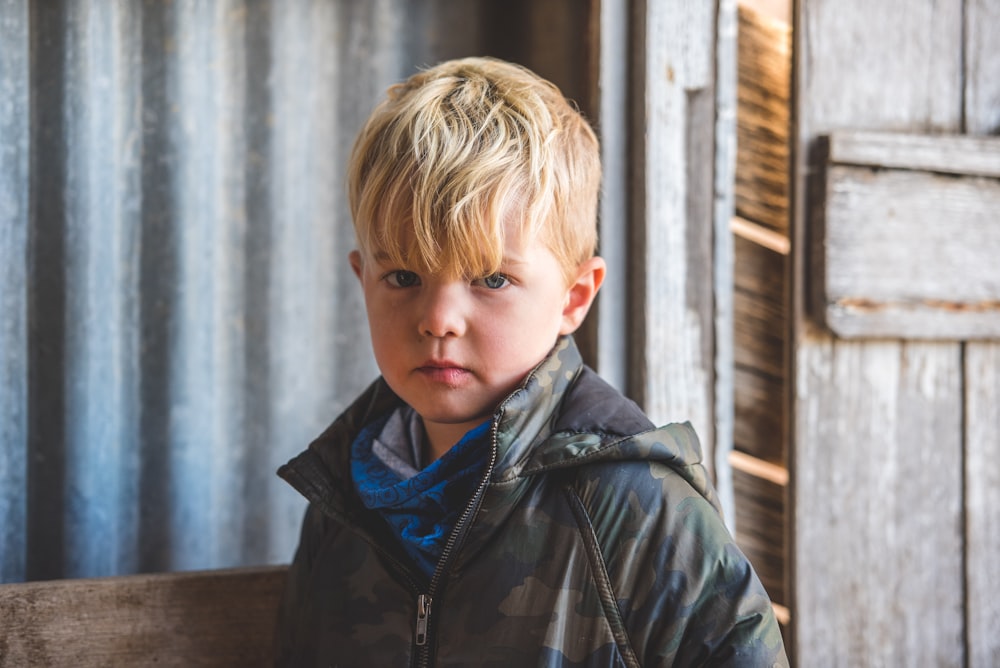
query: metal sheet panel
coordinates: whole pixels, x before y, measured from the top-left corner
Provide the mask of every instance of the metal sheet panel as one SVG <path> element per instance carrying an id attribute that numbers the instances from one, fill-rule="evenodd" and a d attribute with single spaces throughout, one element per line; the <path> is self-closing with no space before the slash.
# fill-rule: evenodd
<path id="1" fill-rule="evenodd" d="M 343 187 L 344 164 L 356 130 L 384 88 L 427 62 L 478 51 L 479 30 L 454 30 L 454 22 L 478 26 L 477 3 L 385 0 L 370 3 L 311 1 L 134 2 L 103 0 L 41 3 L 1 0 L 0 10 L 0 421 L 0 582 L 286 562 L 292 555 L 305 502 L 273 474 L 277 466 L 306 446 L 377 373 L 369 348 L 363 307 L 345 256 L 353 244 Z"/>
<path id="2" fill-rule="evenodd" d="M 28 12 L 27 0 L 0 0 L 0 582 L 6 577 L 20 577 L 25 568 L 24 540 L 26 523 L 27 411 L 27 282 L 29 201 L 28 182 L 29 157 Z"/>

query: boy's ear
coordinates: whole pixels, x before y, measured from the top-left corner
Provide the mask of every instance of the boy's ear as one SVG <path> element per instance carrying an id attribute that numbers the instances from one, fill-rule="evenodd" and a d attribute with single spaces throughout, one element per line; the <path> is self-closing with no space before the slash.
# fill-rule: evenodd
<path id="1" fill-rule="evenodd" d="M 354 250 L 349 253 L 349 261 L 353 271 L 358 278 L 361 279 L 363 267 L 362 266 L 362 257 L 359 250 Z"/>
<path id="2" fill-rule="evenodd" d="M 602 258 L 595 256 L 585 261 L 579 266 L 575 280 L 571 283 L 567 291 L 566 301 L 563 313 L 563 321 L 560 330 L 560 334 L 571 334 L 581 325 L 603 282 L 606 272 L 606 264 Z"/>

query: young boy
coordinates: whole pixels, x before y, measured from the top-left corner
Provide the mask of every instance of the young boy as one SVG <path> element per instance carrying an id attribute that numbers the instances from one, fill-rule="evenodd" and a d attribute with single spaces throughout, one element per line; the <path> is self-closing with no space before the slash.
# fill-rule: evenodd
<path id="1" fill-rule="evenodd" d="M 783 646 L 767 595 L 720 519 L 692 428 L 685 424 L 655 428 L 638 408 L 584 366 L 571 336 L 583 320 L 603 280 L 606 264 L 594 255 L 600 170 L 598 143 L 588 124 L 553 85 L 520 67 L 487 58 L 444 62 L 390 89 L 359 135 L 349 167 L 349 192 L 358 245 L 349 261 L 363 288 L 374 353 L 382 376 L 304 452 L 278 472 L 310 501 L 284 599 L 278 633 L 278 664 L 293 666 L 578 666 L 785 665 Z"/>

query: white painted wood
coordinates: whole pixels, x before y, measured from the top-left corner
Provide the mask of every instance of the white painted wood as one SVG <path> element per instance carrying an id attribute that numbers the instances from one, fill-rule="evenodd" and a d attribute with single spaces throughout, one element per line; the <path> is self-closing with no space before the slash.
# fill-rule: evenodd
<path id="1" fill-rule="evenodd" d="M 997 557 L 1000 553 L 1000 342 L 967 345 L 965 356 L 966 404 L 966 498 L 965 502 L 967 567 L 969 666 L 1000 666 L 1000 570 L 997 566 Z"/>
<path id="2" fill-rule="evenodd" d="M 1000 180 L 977 177 L 958 178 L 920 171 L 883 170 L 835 165 L 828 169 L 824 236 L 817 239 L 825 266 L 821 309 L 829 327 L 840 337 L 877 337 L 933 339 L 1000 338 Z"/>
<path id="3" fill-rule="evenodd" d="M 639 72 L 636 127 L 646 129 L 636 135 L 634 214 L 639 217 L 635 247 L 637 264 L 633 284 L 633 304 L 645 321 L 634 342 L 634 368 L 641 376 L 633 380 L 633 391 L 655 423 L 690 419 L 701 439 L 707 465 L 712 468 L 714 443 L 713 294 L 713 223 L 714 161 L 713 140 L 715 109 L 714 76 L 715 2 L 645 2 L 643 18 L 636 27 L 644 45 Z"/>
<path id="4" fill-rule="evenodd" d="M 816 278 L 805 241 L 815 230 L 810 214 L 811 158 L 819 138 L 843 129 L 959 133 L 962 129 L 962 2 L 923 0 L 812 0 L 795 4 L 795 148 L 793 252 L 794 370 L 791 471 L 793 656 L 801 666 L 961 666 L 965 664 L 964 585 L 962 521 L 961 346 L 950 342 L 908 343 L 886 340 L 845 341 L 815 327 L 805 311 L 804 287 Z"/>
<path id="5" fill-rule="evenodd" d="M 1000 135 L 1000 51 L 997 40 L 1000 29 L 1000 4 L 994 0 L 965 0 L 966 32 L 965 57 L 965 132 L 978 135 Z"/>
<path id="6" fill-rule="evenodd" d="M 840 131 L 832 134 L 829 139 L 829 162 L 839 164 L 866 165 L 874 167 L 908 169 L 977 176 L 1000 177 L 1000 138 L 965 135 L 936 135 L 905 133 L 888 133 L 857 131 Z"/>
<path id="7" fill-rule="evenodd" d="M 735 528 L 736 520 L 733 474 L 729 456 L 734 446 L 734 244 L 729 225 L 735 211 L 735 173 L 737 150 L 736 126 L 737 114 L 737 32 L 738 20 L 736 0 L 719 0 L 716 24 L 716 68 L 715 77 L 716 107 L 714 135 L 715 143 L 713 217 L 713 286 L 715 310 L 714 337 L 714 366 L 715 374 L 714 397 L 714 459 L 715 481 L 724 515 L 730 528 Z"/>
<path id="8" fill-rule="evenodd" d="M 1000 666 L 1000 571 L 997 567 L 997 556 L 1000 552 L 1000 340 L 986 343 L 970 343 L 965 346 L 966 500 L 966 569 L 968 666 Z M 996 37 L 1000 32 L 1000 4 L 992 0 L 966 0 L 966 48 L 965 131 L 977 135 L 994 134 L 1000 131 L 1000 52 Z"/>
<path id="9" fill-rule="evenodd" d="M 961 420 L 959 347 L 936 344 L 900 344 L 892 342 L 846 343 L 820 336 L 801 343 L 808 355 L 800 353 L 797 382 L 799 435 L 795 479 L 796 604 L 793 613 L 797 629 L 799 665 L 835 666 L 962 666 L 963 647 L 963 602 L 961 495 Z"/>

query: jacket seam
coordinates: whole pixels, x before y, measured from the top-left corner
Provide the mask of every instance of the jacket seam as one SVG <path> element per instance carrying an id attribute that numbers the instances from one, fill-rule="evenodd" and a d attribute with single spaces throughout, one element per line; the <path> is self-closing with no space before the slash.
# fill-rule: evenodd
<path id="1" fill-rule="evenodd" d="M 607 568 L 605 560 L 588 512 L 585 507 L 582 500 L 571 485 L 566 485 L 563 489 L 579 529 L 591 567 L 604 613 L 609 622 L 612 633 L 623 659 L 629 668 L 640 668 L 640 664 L 632 646 Z"/>

